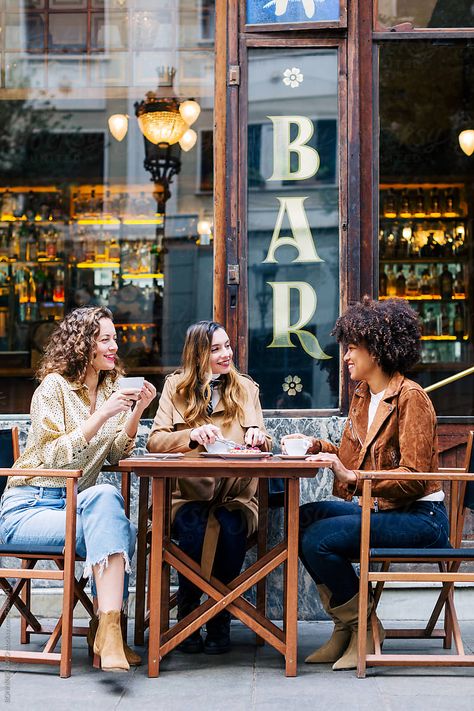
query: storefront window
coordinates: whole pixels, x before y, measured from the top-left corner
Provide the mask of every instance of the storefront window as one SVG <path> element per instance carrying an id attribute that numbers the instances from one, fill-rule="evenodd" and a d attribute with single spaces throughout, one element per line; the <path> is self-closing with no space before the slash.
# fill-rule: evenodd
<path id="1" fill-rule="evenodd" d="M 256 24 L 287 23 L 302 22 L 335 22 L 339 20 L 340 16 L 340 0 L 247 0 L 247 24 Z"/>
<path id="2" fill-rule="evenodd" d="M 178 365 L 186 327 L 195 320 L 212 317 L 213 208 L 212 147 L 214 92 L 214 2 L 181 2 L 161 0 L 0 0 L 0 61 L 3 83 L 0 89 L 0 408 L 2 412 L 27 412 L 34 383 L 32 377 L 43 347 L 56 323 L 75 305 L 104 304 L 113 310 L 118 332 L 119 350 L 130 373 L 145 374 L 161 389 L 163 377 Z"/>
<path id="3" fill-rule="evenodd" d="M 376 0 L 376 16 L 380 25 L 388 29 L 399 24 L 408 23 L 417 28 L 465 28 L 474 26 L 474 6 L 471 0 Z"/>
<path id="4" fill-rule="evenodd" d="M 332 409 L 338 406 L 339 348 L 329 334 L 339 313 L 339 202 L 337 49 L 328 48 L 304 50 L 252 49 L 249 54 L 248 141 L 249 371 L 260 384 L 263 406 L 269 409 Z"/>
<path id="5" fill-rule="evenodd" d="M 469 139 L 474 132 L 474 93 L 471 87 L 471 79 L 474 69 L 474 47 L 473 43 L 457 42 L 448 46 L 425 42 L 400 42 L 383 44 L 380 48 L 380 162 L 379 299 L 398 296 L 408 299 L 419 316 L 423 334 L 421 361 L 412 376 L 425 387 L 468 369 L 474 361 L 473 334 L 473 254 L 472 221 L 474 213 L 474 164 Z M 468 416 L 474 414 L 474 380 L 471 375 L 432 392 L 431 396 L 438 415 Z"/>

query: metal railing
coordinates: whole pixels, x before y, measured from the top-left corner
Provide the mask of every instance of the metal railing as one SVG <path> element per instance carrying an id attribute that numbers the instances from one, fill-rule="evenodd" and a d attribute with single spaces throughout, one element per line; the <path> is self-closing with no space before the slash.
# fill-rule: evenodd
<path id="1" fill-rule="evenodd" d="M 440 388 L 450 384 L 465 377 L 469 375 L 474 374 L 474 366 L 473 366 L 454 375 L 444 379 L 424 388 L 425 392 L 429 393 Z"/>

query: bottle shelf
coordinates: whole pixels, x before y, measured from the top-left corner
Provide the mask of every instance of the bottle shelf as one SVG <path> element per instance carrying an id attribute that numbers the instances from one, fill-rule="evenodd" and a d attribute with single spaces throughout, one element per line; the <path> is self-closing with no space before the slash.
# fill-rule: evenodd
<path id="1" fill-rule="evenodd" d="M 466 295 L 464 294 L 453 295 L 450 299 L 444 299 L 439 295 L 395 295 L 387 296 L 379 296 L 379 301 L 387 300 L 393 298 L 402 298 L 408 301 L 434 301 L 442 303 L 451 303 L 457 301 L 461 301 L 466 300 Z"/>
<path id="2" fill-rule="evenodd" d="M 396 215 L 392 216 L 380 215 L 380 223 L 386 222 L 389 223 L 396 221 L 407 221 L 420 223 L 425 222 L 463 221 L 467 219 L 467 215 L 445 215 L 441 214 L 437 215 L 430 215 L 418 216 L 405 214 L 403 215 Z"/>
<path id="3" fill-rule="evenodd" d="M 469 340 L 469 336 L 464 335 L 462 339 L 458 338 L 453 335 L 425 335 L 421 336 L 421 341 L 443 341 L 460 342 Z"/>
<path id="4" fill-rule="evenodd" d="M 450 264 L 454 266 L 461 261 L 467 261 L 467 255 L 461 255 L 454 257 L 424 257 L 408 258 L 406 257 L 380 258 L 380 264 L 397 265 L 409 265 L 440 264 Z"/>

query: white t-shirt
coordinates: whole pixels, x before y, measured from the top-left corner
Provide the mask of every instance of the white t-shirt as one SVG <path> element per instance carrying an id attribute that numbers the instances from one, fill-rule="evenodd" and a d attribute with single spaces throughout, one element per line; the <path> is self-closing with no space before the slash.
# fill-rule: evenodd
<path id="1" fill-rule="evenodd" d="M 368 426 L 367 430 L 369 430 L 374 418 L 379 404 L 383 398 L 385 390 L 375 394 L 370 391 L 371 397 L 369 406 L 368 419 Z M 445 497 L 444 491 L 437 492 L 431 494 L 420 498 L 419 501 L 443 501 Z"/>

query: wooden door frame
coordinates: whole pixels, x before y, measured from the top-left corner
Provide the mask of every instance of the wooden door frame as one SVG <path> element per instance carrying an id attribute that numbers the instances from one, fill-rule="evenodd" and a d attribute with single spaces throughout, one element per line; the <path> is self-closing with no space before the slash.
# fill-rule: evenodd
<path id="1" fill-rule="evenodd" d="M 374 174 L 373 154 L 372 69 L 372 3 L 351 2 L 348 7 L 347 28 L 308 31 L 252 32 L 237 32 L 243 25 L 245 2 L 240 0 L 240 12 L 236 0 L 216 0 L 216 37 L 215 198 L 214 318 L 225 325 L 235 349 L 237 365 L 245 372 L 248 364 L 248 319 L 246 213 L 247 200 L 246 161 L 247 102 L 247 48 L 252 47 L 338 47 L 340 87 L 338 94 L 339 112 L 339 146 L 340 304 L 340 312 L 366 294 L 375 295 L 376 271 L 373 204 Z M 350 393 L 349 380 L 340 360 L 340 389 L 339 408 L 331 414 L 347 412 Z M 238 285 L 228 283 L 227 266 L 233 264 L 240 265 L 240 281 Z M 308 410 L 301 413 L 290 411 L 278 414 L 297 415 L 330 414 L 323 410 Z M 238 67 L 240 74 L 235 84 L 235 71 L 231 77 L 230 67 Z"/>

